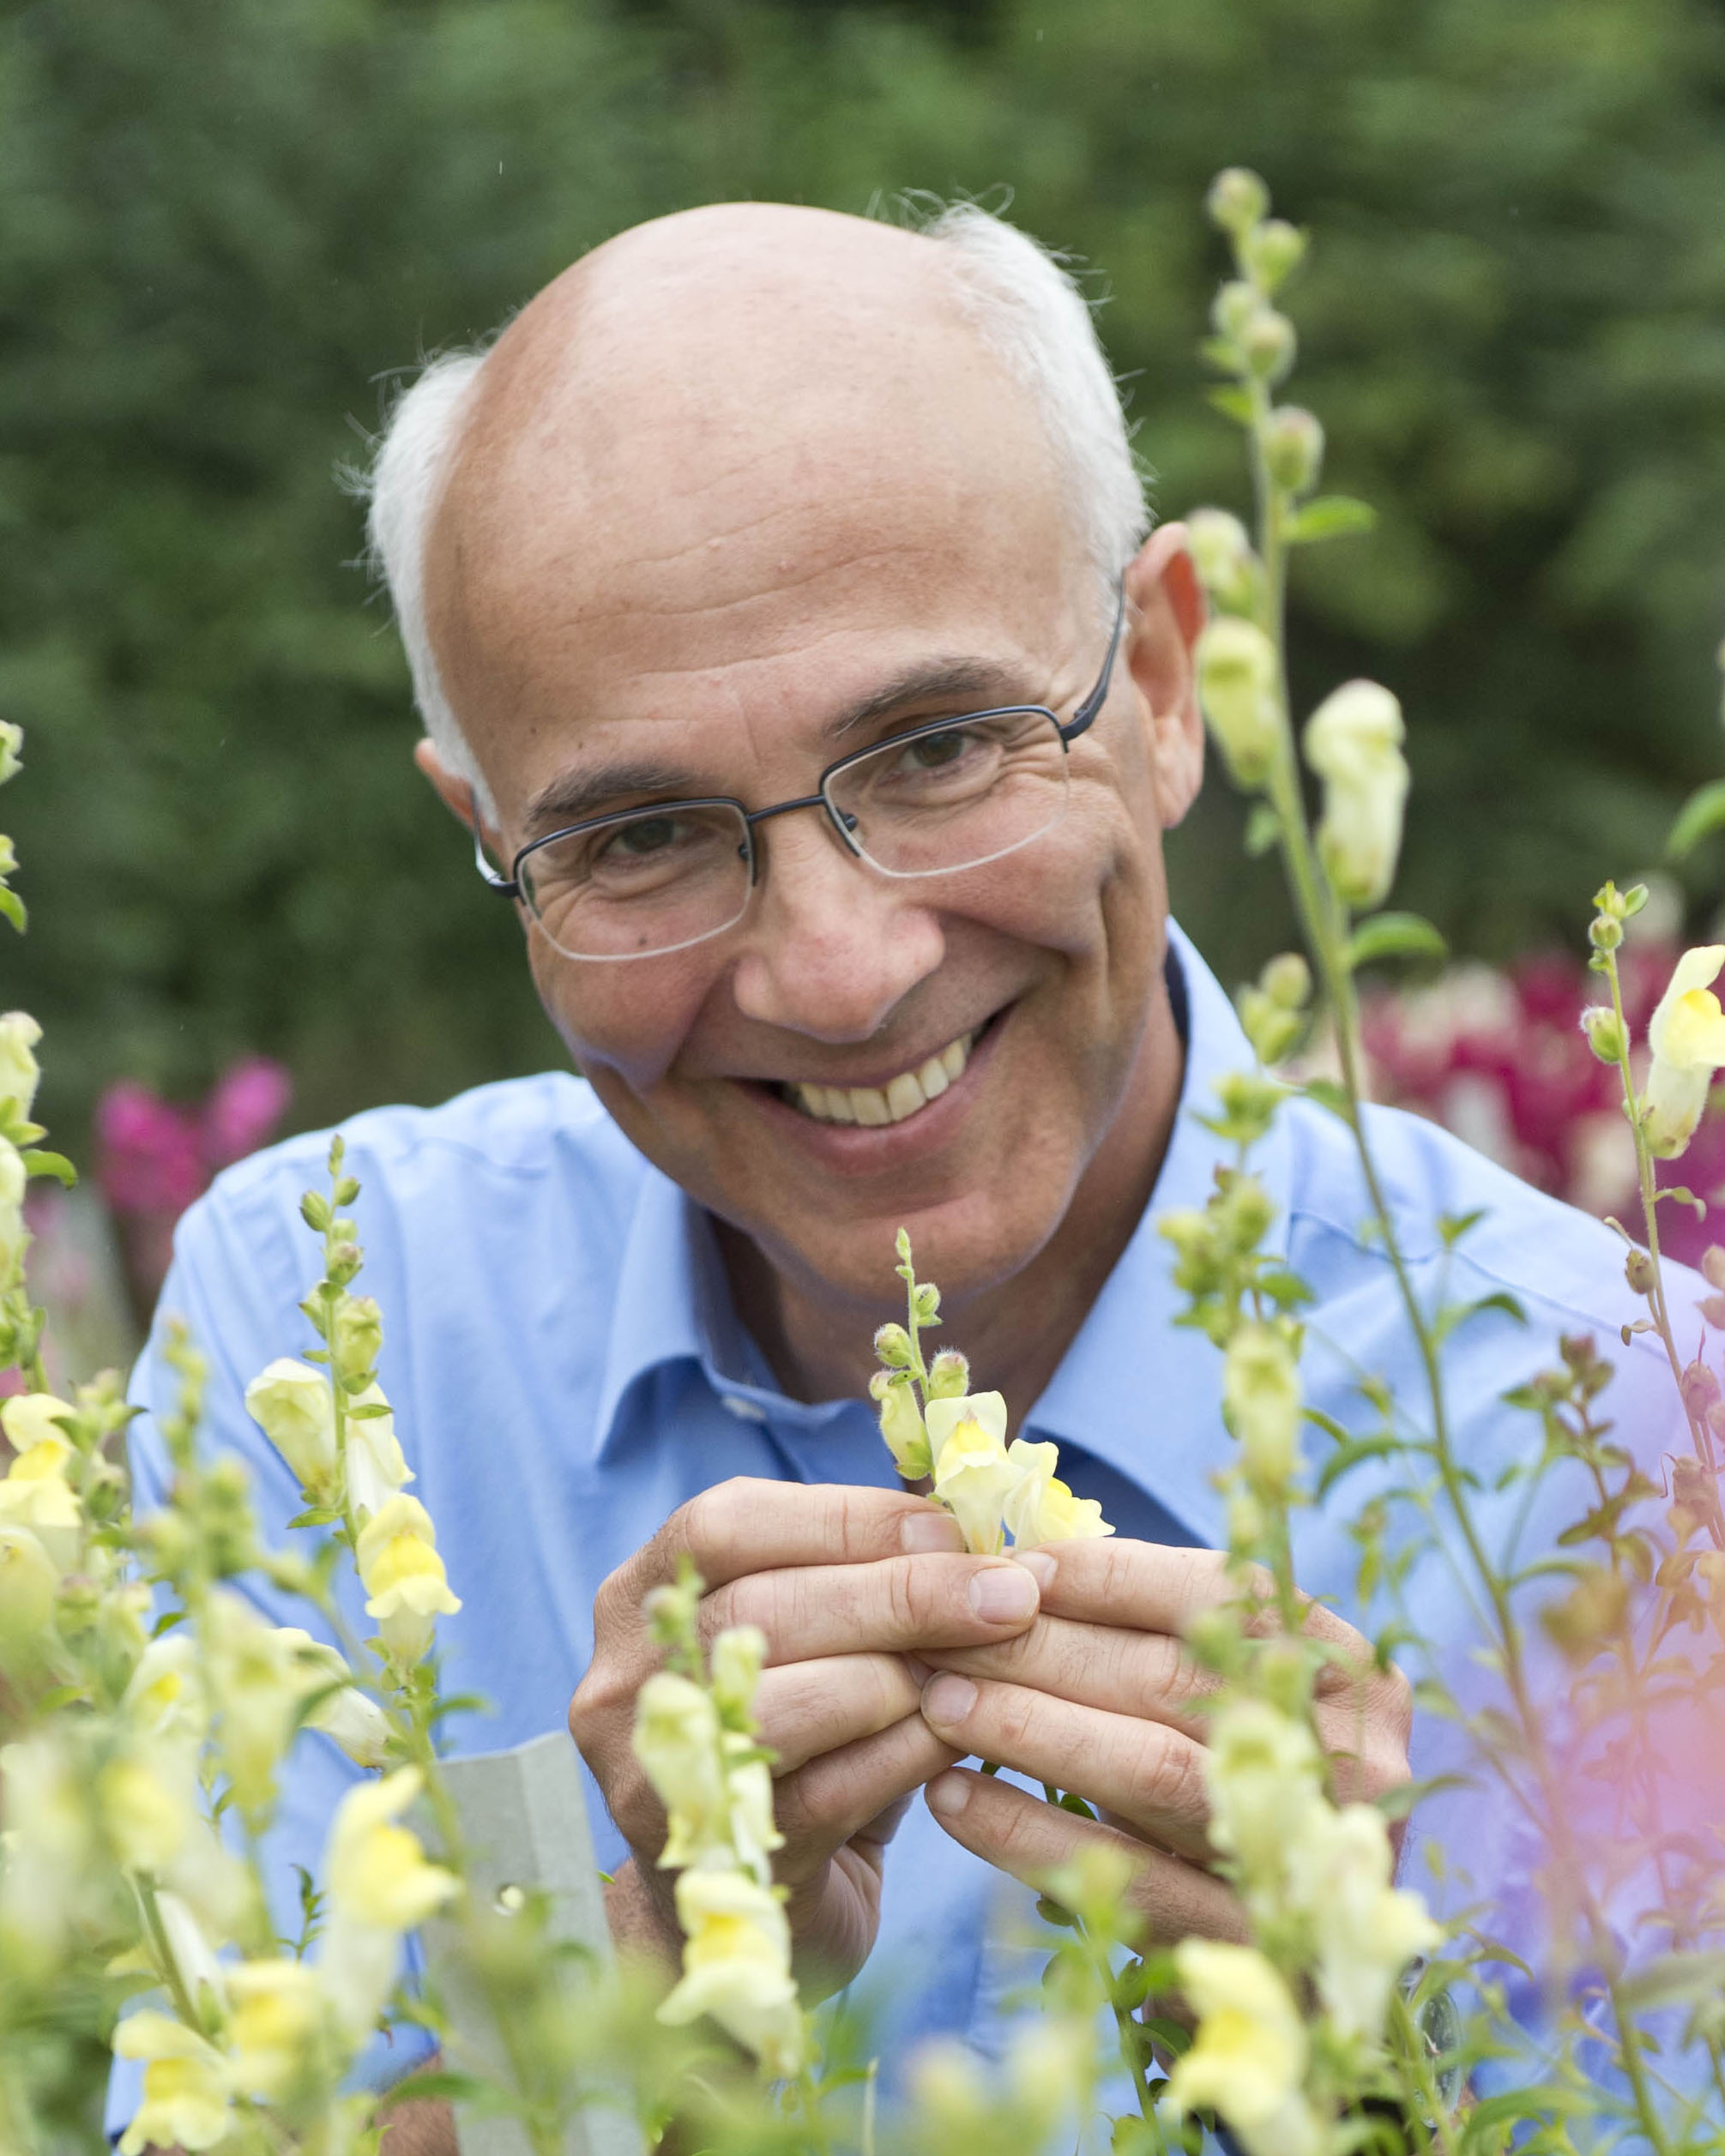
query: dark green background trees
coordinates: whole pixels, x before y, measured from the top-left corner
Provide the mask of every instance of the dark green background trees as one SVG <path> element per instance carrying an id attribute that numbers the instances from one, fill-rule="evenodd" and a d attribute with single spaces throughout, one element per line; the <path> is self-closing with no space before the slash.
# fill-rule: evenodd
<path id="1" fill-rule="evenodd" d="M 1220 257 L 1198 204 L 1218 164 L 1253 163 L 1319 246 L 1291 297 L 1306 338 L 1300 392 L 1331 431 L 1330 480 L 1378 503 L 1378 533 L 1310 554 L 1299 594 L 1309 687 L 1369 670 L 1404 697 L 1417 789 L 1402 898 L 1487 955 L 1577 932 L 1594 884 L 1655 858 L 1674 803 L 1722 762 L 1713 659 L 1725 595 L 1725 15 L 1710 0 L 40 0 L 0 31 L 1 709 L 30 728 L 28 779 L 7 798 L 38 926 L 8 957 L 5 993 L 51 1027 L 47 1111 L 70 1138 L 100 1083 L 122 1072 L 189 1090 L 247 1047 L 287 1059 L 307 1121 L 387 1097 L 425 1099 L 556 1057 L 514 949 L 515 926 L 474 885 L 457 834 L 409 770 L 406 674 L 385 616 L 356 565 L 360 517 L 331 477 L 376 423 L 393 370 L 486 328 L 574 256 L 625 223 L 697 201 L 753 194 L 859 209 L 899 190 L 1011 190 L 1017 220 L 1095 264 L 1162 512 L 1239 495 L 1236 438 L 1204 405 L 1195 349 Z M 1237 813 L 1220 781 L 1174 849 L 1179 910 L 1230 976 L 1272 947 L 1274 879 L 1239 858 Z M 1716 900 L 1725 848 L 1694 870 L 1698 920 Z"/>

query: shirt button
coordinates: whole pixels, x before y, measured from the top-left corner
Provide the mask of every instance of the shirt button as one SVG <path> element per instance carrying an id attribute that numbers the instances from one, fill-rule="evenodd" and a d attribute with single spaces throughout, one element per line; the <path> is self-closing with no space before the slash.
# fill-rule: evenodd
<path id="1" fill-rule="evenodd" d="M 764 1423 L 766 1419 L 765 1411 L 757 1405 L 737 1395 L 729 1394 L 721 1396 L 721 1403 L 726 1410 L 737 1418 L 757 1423 Z"/>

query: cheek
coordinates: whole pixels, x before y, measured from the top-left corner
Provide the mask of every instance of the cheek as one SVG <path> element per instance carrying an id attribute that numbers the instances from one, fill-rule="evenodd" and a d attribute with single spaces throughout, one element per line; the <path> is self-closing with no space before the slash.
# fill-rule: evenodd
<path id="1" fill-rule="evenodd" d="M 632 1093 L 643 1094 L 661 1080 L 678 1055 L 700 1009 L 707 985 L 691 970 L 675 970 L 667 961 L 588 967 L 562 957 L 535 933 L 529 937 L 529 964 L 539 995 L 576 1068 L 608 1099 L 617 1080 Z"/>

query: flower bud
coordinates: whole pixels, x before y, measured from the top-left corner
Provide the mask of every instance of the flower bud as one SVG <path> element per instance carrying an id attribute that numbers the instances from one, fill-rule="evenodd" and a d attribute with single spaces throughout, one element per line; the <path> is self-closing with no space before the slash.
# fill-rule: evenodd
<path id="1" fill-rule="evenodd" d="M 1541 1622 L 1548 1635 L 1570 1660 L 1583 1664 L 1621 1634 L 1628 1612 L 1630 1589 L 1627 1579 L 1600 1567 L 1589 1568 L 1569 1595 L 1541 1612 Z"/>
<path id="2" fill-rule="evenodd" d="M 375 1298 L 343 1297 L 335 1307 L 330 1338 L 333 1367 L 351 1391 L 361 1389 L 369 1382 L 383 1342 L 382 1312 Z"/>
<path id="3" fill-rule="evenodd" d="M 908 1369 L 912 1364 L 913 1354 L 909 1335 L 902 1325 L 890 1322 L 879 1328 L 874 1336 L 874 1349 L 878 1360 L 889 1369 Z"/>
<path id="4" fill-rule="evenodd" d="M 1651 1293 L 1657 1280 L 1656 1269 L 1649 1252 L 1637 1246 L 1630 1250 L 1625 1256 L 1625 1273 L 1626 1282 L 1633 1292 L 1644 1297 Z"/>
<path id="5" fill-rule="evenodd" d="M 1270 219 L 1245 234 L 1240 246 L 1241 257 L 1251 275 L 1265 291 L 1274 292 L 1302 259 L 1307 244 L 1305 233 L 1285 220 Z"/>
<path id="6" fill-rule="evenodd" d="M 1252 374 L 1270 385 L 1282 379 L 1293 366 L 1297 349 L 1297 336 L 1292 322 L 1272 308 L 1262 307 L 1255 312 L 1238 340 Z"/>
<path id="7" fill-rule="evenodd" d="M 1230 513 L 1214 508 L 1203 508 L 1193 511 L 1186 520 L 1188 546 L 1201 580 L 1215 605 L 1230 612 L 1248 612 L 1254 602 L 1261 569 L 1243 524 Z"/>
<path id="8" fill-rule="evenodd" d="M 921 1282 L 917 1285 L 914 1292 L 914 1306 L 916 1322 L 920 1326 L 931 1326 L 936 1322 L 940 1305 L 940 1293 L 938 1286 L 931 1282 Z"/>
<path id="9" fill-rule="evenodd" d="M 1275 1326 L 1254 1321 L 1242 1326 L 1229 1344 L 1224 1373 L 1223 1403 L 1227 1420 L 1241 1448 L 1242 1461 L 1252 1489 L 1264 1497 L 1279 1497 L 1286 1491 L 1298 1462 L 1301 1406 L 1299 1377 L 1292 1351 L 1283 1333 Z"/>
<path id="10" fill-rule="evenodd" d="M 1214 179 L 1206 196 L 1206 210 L 1216 226 L 1238 237 L 1244 234 L 1264 218 L 1270 207 L 1270 192 L 1264 180 L 1249 168 L 1237 167 L 1224 168 Z"/>
<path id="11" fill-rule="evenodd" d="M 908 1481 L 916 1481 L 933 1472 L 930 1444 L 917 1404 L 914 1388 L 907 1373 L 882 1370 L 874 1373 L 870 1382 L 870 1393 L 879 1406 L 879 1429 L 900 1475 Z"/>
<path id="12" fill-rule="evenodd" d="M 1277 955 L 1267 962 L 1260 974 L 1258 985 L 1271 1001 L 1288 1010 L 1302 1010 L 1311 997 L 1312 985 L 1310 966 L 1304 955 L 1295 951 Z"/>
<path id="13" fill-rule="evenodd" d="M 1616 950 L 1622 943 L 1624 933 L 1621 921 L 1613 915 L 1602 913 L 1591 921 L 1589 931 L 1589 942 L 1596 950 L 1606 952 Z"/>
<path id="14" fill-rule="evenodd" d="M 1273 644 L 1254 623 L 1236 617 L 1224 616 L 1210 622 L 1202 632 L 1196 652 L 1198 684 L 1205 715 L 1237 783 L 1245 786 L 1259 786 L 1269 774 L 1281 737 L 1277 659 Z"/>
<path id="15" fill-rule="evenodd" d="M 16 774 L 21 766 L 21 754 L 24 738 L 23 728 L 12 722 L 0 720 L 0 784 L 3 784 Z"/>
<path id="16" fill-rule="evenodd" d="M 1236 1002 L 1240 1021 L 1259 1063 L 1267 1068 L 1282 1063 L 1292 1051 L 1304 1027 L 1303 1015 L 1276 1003 L 1260 986 L 1246 986 L 1240 991 Z"/>
<path id="17" fill-rule="evenodd" d="M 335 1244 L 330 1250 L 327 1262 L 328 1276 L 338 1285 L 345 1286 L 359 1271 L 363 1263 L 363 1253 L 356 1242 L 344 1239 Z"/>
<path id="18" fill-rule="evenodd" d="M 1212 302 L 1210 319 L 1215 333 L 1229 345 L 1241 346 L 1257 316 L 1264 309 L 1260 298 L 1248 282 L 1236 280 L 1222 284 Z"/>
<path id="19" fill-rule="evenodd" d="M 929 1400 L 962 1397 L 970 1390 L 970 1372 L 966 1357 L 956 1349 L 944 1349 L 937 1355 L 930 1367 L 926 1389 Z"/>
<path id="20" fill-rule="evenodd" d="M 1320 471 L 1324 445 L 1324 429 L 1314 415 L 1300 407 L 1281 407 L 1270 413 L 1263 431 L 1263 449 L 1267 467 L 1276 484 L 1291 494 L 1303 493 L 1314 485 Z"/>
<path id="21" fill-rule="evenodd" d="M 1601 1063 L 1615 1067 L 1626 1052 L 1627 1042 L 1625 1029 L 1613 1007 L 1607 1004 L 1590 1005 L 1582 1012 L 1579 1022 L 1593 1052 Z"/>
<path id="22" fill-rule="evenodd" d="M 41 1027 L 28 1013 L 15 1011 L 0 1017 L 0 1099 L 10 1099 L 21 1119 L 28 1120 L 35 1096 L 40 1073 L 33 1050 L 41 1037 Z"/>

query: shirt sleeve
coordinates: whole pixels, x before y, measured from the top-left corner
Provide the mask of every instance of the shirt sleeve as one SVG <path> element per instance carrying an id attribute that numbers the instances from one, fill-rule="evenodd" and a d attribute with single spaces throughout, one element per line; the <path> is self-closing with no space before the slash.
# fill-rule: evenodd
<path id="1" fill-rule="evenodd" d="M 173 1323 L 182 1322 L 208 1369 L 197 1444 L 202 1459 L 237 1455 L 250 1470 L 261 1543 L 278 1549 L 293 1541 L 286 1524 L 302 1507 L 294 1478 L 244 1408 L 244 1387 L 269 1361 L 317 1344 L 299 1304 L 317 1275 L 317 1246 L 297 1217 L 300 1189 L 321 1180 L 317 1152 L 295 1146 L 226 1177 L 184 1217 L 148 1341 L 134 1371 L 130 1396 L 140 1410 L 127 1434 L 135 1515 L 141 1519 L 164 1503 L 169 1472 L 158 1421 L 174 1408 L 181 1380 L 165 1356 Z M 298 1939 L 302 1927 L 300 1866 L 320 1883 L 323 1847 L 335 1809 L 361 1773 L 322 1732 L 302 1730 L 280 1771 L 279 1810 L 261 1850 L 265 1882 L 277 1931 L 287 1942 Z M 401 2024 L 372 2039 L 355 2067 L 353 2086 L 385 2088 L 428 2057 L 434 2047 L 428 2032 Z M 296 1624 L 320 1637 L 330 1637 L 315 1609 L 259 1578 L 232 1582 L 272 1625 Z M 110 2136 L 124 2131 L 141 2097 L 143 2069 L 136 2062 L 115 2061 L 105 2120 Z M 361 1638 L 371 1630 L 356 1581 L 343 1581 L 343 1617 Z M 411 1982 L 423 1966 L 417 1938 L 408 1940 L 406 1960 Z"/>

